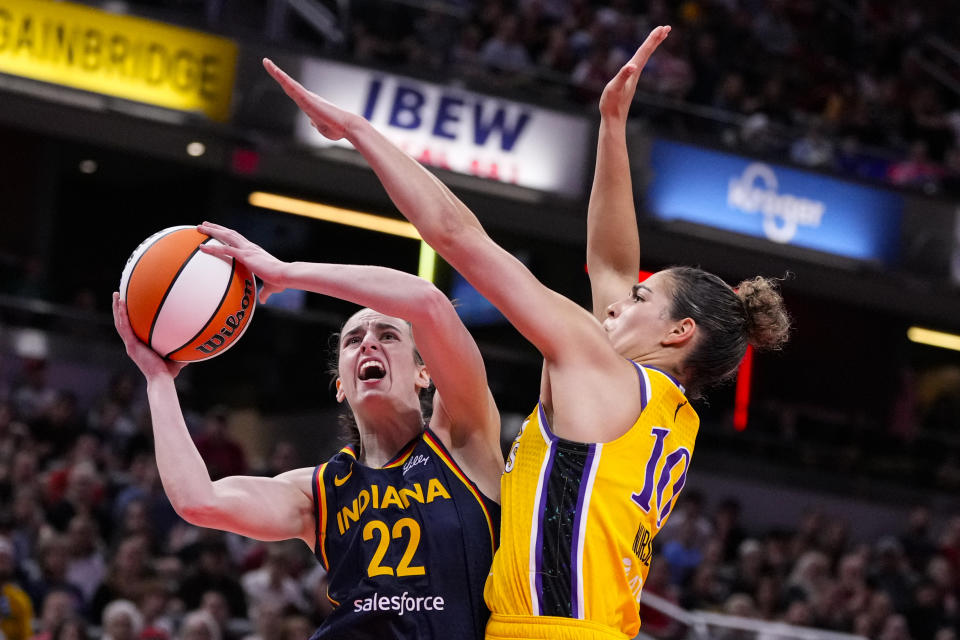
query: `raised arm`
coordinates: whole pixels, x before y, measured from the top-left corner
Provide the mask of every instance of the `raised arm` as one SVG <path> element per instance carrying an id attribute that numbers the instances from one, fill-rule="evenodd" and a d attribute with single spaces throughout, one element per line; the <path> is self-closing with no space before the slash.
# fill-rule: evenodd
<path id="1" fill-rule="evenodd" d="M 321 134 L 332 139 L 346 138 L 366 159 L 403 215 L 415 225 L 425 240 L 432 246 L 483 295 L 502 312 L 517 329 L 540 350 L 547 360 L 574 359 L 595 368 L 616 357 L 597 322 L 579 306 L 542 285 L 525 266 L 489 238 L 472 212 L 436 177 L 388 140 L 363 118 L 345 111 L 307 90 L 266 59 L 264 66 L 308 116 Z"/>
<path id="2" fill-rule="evenodd" d="M 454 430 L 481 430 L 499 443 L 499 415 L 488 387 L 485 368 L 479 349 L 447 297 L 431 283 L 414 275 L 385 267 L 301 262 L 287 263 L 279 260 L 237 232 L 206 221 L 197 229 L 221 241 L 223 245 L 203 245 L 204 252 L 240 260 L 264 281 L 261 299 L 283 288 L 297 288 L 346 300 L 410 322 L 416 344 L 441 398 L 443 408 Z"/>
<path id="3" fill-rule="evenodd" d="M 602 320 L 605 316 L 608 305 L 624 296 L 637 281 L 640 261 L 639 239 L 626 140 L 626 124 L 639 76 L 651 54 L 669 33 L 670 27 L 661 26 L 653 30 L 632 57 L 606 86 L 600 99 L 601 122 L 599 132 L 595 175 L 588 208 L 587 261 L 592 293 L 592 308 L 595 316 Z"/>
<path id="4" fill-rule="evenodd" d="M 157 463 L 164 490 L 178 514 L 191 524 L 233 532 L 256 539 L 270 541 L 299 538 L 313 548 L 315 533 L 312 494 L 312 469 L 299 469 L 271 478 L 244 476 L 232 476 L 212 482 L 206 467 L 186 427 L 174 383 L 174 378 L 182 366 L 163 359 L 136 338 L 130 326 L 125 305 L 114 292 L 113 309 L 115 324 L 129 355 L 146 377 L 148 398 L 152 419 Z"/>

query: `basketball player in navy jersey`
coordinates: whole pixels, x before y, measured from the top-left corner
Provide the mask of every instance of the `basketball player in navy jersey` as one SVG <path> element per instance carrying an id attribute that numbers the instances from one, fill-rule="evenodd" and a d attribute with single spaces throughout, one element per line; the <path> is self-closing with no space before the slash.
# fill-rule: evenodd
<path id="1" fill-rule="evenodd" d="M 192 524 L 229 531 L 267 542 L 298 537 L 309 545 L 330 576 L 328 595 L 336 608 L 313 637 L 389 639 L 481 638 L 488 615 L 481 595 L 499 537 L 499 478 L 504 465 L 499 442 L 499 415 L 486 382 L 485 369 L 477 347 L 447 298 L 434 285 L 412 275 L 380 267 L 280 261 L 232 230 L 205 222 L 198 229 L 225 243 L 208 253 L 240 260 L 265 281 L 260 300 L 291 286 L 371 306 L 353 315 L 343 327 L 339 341 L 337 399 L 348 403 L 360 432 L 360 450 L 347 446 L 321 466 L 288 471 L 273 478 L 234 476 L 212 482 L 185 426 L 173 380 L 183 365 L 164 360 L 133 336 L 123 303 L 114 293 L 114 319 L 128 353 L 145 375 L 153 423 L 157 461 L 164 488 L 177 512 Z M 436 387 L 430 424 L 425 424 L 418 397 L 432 382 Z"/>

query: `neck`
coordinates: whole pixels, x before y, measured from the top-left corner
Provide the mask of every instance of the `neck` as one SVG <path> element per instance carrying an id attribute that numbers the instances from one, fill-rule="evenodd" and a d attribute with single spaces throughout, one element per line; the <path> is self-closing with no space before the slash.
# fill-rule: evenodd
<path id="1" fill-rule="evenodd" d="M 361 441 L 360 461 L 370 467 L 379 468 L 389 462 L 405 445 L 423 430 L 423 417 L 419 407 L 401 412 L 393 412 L 379 418 L 356 415 Z"/>
<path id="2" fill-rule="evenodd" d="M 674 359 L 662 357 L 658 354 L 652 354 L 638 358 L 632 359 L 639 364 L 654 367 L 668 374 L 681 383 L 684 387 L 688 386 L 687 375 L 675 361 Z"/>

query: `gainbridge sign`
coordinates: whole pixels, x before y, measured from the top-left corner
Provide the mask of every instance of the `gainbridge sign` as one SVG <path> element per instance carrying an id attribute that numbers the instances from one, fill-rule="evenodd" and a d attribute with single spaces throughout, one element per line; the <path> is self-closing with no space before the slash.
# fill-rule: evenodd
<path id="1" fill-rule="evenodd" d="M 117 15 L 76 4 L 38 0 L 0 0 L 0 72 L 182 111 L 201 113 L 214 120 L 225 121 L 229 116 L 237 53 L 237 45 L 228 39 L 135 17 Z"/>

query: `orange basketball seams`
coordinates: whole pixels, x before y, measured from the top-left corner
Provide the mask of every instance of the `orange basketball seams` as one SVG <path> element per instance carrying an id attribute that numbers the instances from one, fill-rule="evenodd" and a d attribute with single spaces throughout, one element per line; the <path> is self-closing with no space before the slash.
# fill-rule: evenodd
<path id="1" fill-rule="evenodd" d="M 157 312 L 170 285 L 181 268 L 207 236 L 193 229 L 182 229 L 168 234 L 158 240 L 139 258 L 132 271 L 125 291 L 120 292 L 126 300 L 129 319 L 135 334 L 144 342 L 149 344 L 150 331 Z M 132 299 L 127 294 L 131 290 L 137 293 Z"/>
<path id="2" fill-rule="evenodd" d="M 212 356 L 218 350 L 224 348 L 227 343 L 238 338 L 245 328 L 253 311 L 256 294 L 256 287 L 253 275 L 247 267 L 235 262 L 233 276 L 224 297 L 215 314 L 194 339 L 178 350 L 166 355 L 169 359 L 180 361 L 201 359 Z"/>

